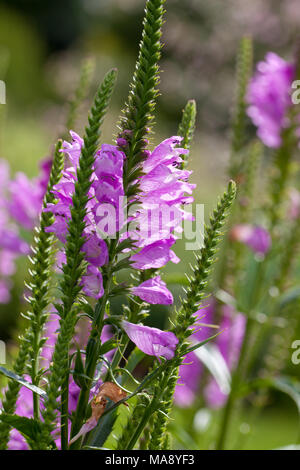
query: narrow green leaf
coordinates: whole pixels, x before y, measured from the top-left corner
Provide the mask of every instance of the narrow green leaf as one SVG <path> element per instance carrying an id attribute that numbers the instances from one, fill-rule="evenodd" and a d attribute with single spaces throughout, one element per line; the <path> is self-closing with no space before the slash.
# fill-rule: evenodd
<path id="1" fill-rule="evenodd" d="M 47 396 L 44 390 L 30 383 L 20 376 L 11 371 L 10 371 L 5 368 L 1 366 L 0 367 L 0 373 L 1 373 L 7 377 L 17 382 L 21 385 L 24 386 L 29 389 L 33 392 L 36 393 L 43 398 Z"/>

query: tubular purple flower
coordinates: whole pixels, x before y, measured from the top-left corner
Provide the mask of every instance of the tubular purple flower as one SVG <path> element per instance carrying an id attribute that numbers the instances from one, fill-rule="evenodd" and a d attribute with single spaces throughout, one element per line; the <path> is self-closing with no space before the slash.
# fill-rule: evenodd
<path id="1" fill-rule="evenodd" d="M 81 283 L 83 287 L 83 292 L 88 296 L 97 299 L 101 298 L 104 294 L 103 283 L 102 275 L 98 268 L 90 264 L 87 268 L 86 274 L 82 278 Z"/>
<path id="2" fill-rule="evenodd" d="M 139 349 L 148 355 L 159 357 L 163 357 L 168 360 L 174 357 L 176 346 L 178 344 L 178 340 L 174 333 L 170 332 L 166 332 L 159 329 L 146 326 L 139 324 L 135 324 L 122 320 L 122 326 L 126 333 Z"/>
<path id="3" fill-rule="evenodd" d="M 173 297 L 171 293 L 167 288 L 165 282 L 164 283 L 159 275 L 142 283 L 138 286 L 131 289 L 131 292 L 135 295 L 139 297 L 146 302 L 153 304 L 169 305 L 173 303 Z"/>
<path id="4" fill-rule="evenodd" d="M 182 221 L 189 217 L 189 213 L 183 210 L 181 206 L 192 202 L 194 198 L 186 196 L 186 193 L 190 195 L 196 186 L 187 182 L 191 172 L 185 170 L 181 170 L 179 166 L 182 161 L 181 155 L 189 153 L 186 149 L 178 147 L 183 138 L 175 136 L 165 140 L 154 149 L 152 153 L 148 155 L 143 165 L 143 170 L 145 174 L 141 177 L 139 182 L 141 191 L 137 201 L 140 206 L 133 218 L 138 227 L 135 233 L 131 233 L 131 237 L 136 241 L 136 245 L 140 247 L 146 247 L 160 241 L 164 240 L 164 243 L 170 243 L 170 240 L 174 240 L 174 232 L 182 232 Z M 169 252 L 170 261 L 180 261 Z M 144 252 L 140 256 L 135 254 L 136 258 L 143 257 Z M 160 250 L 156 250 L 158 256 L 160 259 Z M 158 261 L 159 265 L 163 261 Z"/>
<path id="5" fill-rule="evenodd" d="M 171 238 L 168 240 L 160 240 L 144 247 L 140 252 L 135 254 L 131 256 L 131 261 L 135 261 L 131 266 L 136 269 L 140 269 L 142 270 L 154 268 L 155 269 L 160 268 L 164 266 L 170 261 L 176 264 L 180 262 L 180 260 L 170 248 L 175 242 L 175 238 Z"/>
<path id="6" fill-rule="evenodd" d="M 85 253 L 85 259 L 91 264 L 95 266 L 100 267 L 104 265 L 108 262 L 108 250 L 107 245 L 105 241 L 101 239 L 94 233 L 86 237 L 86 241 L 83 245 L 82 249 Z"/>
<path id="7" fill-rule="evenodd" d="M 295 66 L 287 62 L 274 53 L 269 52 L 266 56 L 264 61 L 258 63 L 256 73 L 250 83 L 247 95 L 247 100 L 249 104 L 247 112 L 253 123 L 258 129 L 257 134 L 266 146 L 274 148 L 278 148 L 281 144 L 281 134 L 283 129 L 288 125 L 287 116 L 287 111 L 292 103 L 290 95 L 291 87 L 292 82 L 295 76 Z"/>

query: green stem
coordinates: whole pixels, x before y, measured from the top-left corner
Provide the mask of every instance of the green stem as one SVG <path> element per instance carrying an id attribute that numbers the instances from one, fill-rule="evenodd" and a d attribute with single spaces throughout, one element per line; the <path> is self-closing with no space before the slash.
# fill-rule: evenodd
<path id="1" fill-rule="evenodd" d="M 158 403 L 156 396 L 154 396 L 146 409 L 144 414 L 137 428 L 129 442 L 127 446 L 126 450 L 132 450 L 143 431 L 150 419 L 154 411 L 156 410 Z"/>
<path id="2" fill-rule="evenodd" d="M 68 412 L 69 390 L 69 376 L 67 373 L 64 383 L 62 387 L 61 402 L 61 450 L 66 450 L 68 447 Z"/>

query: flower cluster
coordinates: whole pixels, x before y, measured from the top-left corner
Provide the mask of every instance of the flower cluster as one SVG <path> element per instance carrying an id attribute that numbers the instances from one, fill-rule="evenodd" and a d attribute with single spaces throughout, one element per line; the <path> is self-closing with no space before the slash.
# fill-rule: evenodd
<path id="1" fill-rule="evenodd" d="M 152 153 L 148 152 L 143 167 L 143 175 L 139 180 L 140 192 L 134 200 L 132 213 L 127 216 L 123 215 L 125 206 L 123 180 L 123 170 L 125 155 L 119 146 L 103 144 L 95 155 L 84 233 L 85 242 L 82 247 L 88 266 L 82 280 L 83 292 L 88 296 L 98 299 L 103 295 L 103 286 L 102 275 L 99 269 L 108 262 L 108 251 L 106 237 L 112 237 L 122 230 L 121 239 L 130 237 L 134 244 L 135 252 L 130 259 L 133 269 L 141 270 L 162 268 L 170 261 L 178 263 L 179 259 L 171 249 L 176 240 L 176 232 L 182 231 L 182 221 L 191 216 L 181 205 L 192 202 L 191 194 L 195 186 L 187 182 L 191 172 L 180 169 L 183 155 L 188 151 L 180 147 L 181 137 L 173 137 L 166 140 L 156 147 Z M 77 178 L 76 173 L 83 142 L 80 136 L 71 130 L 72 143 L 64 142 L 62 150 L 68 159 L 61 181 L 52 190 L 58 202 L 49 204 L 45 210 L 55 214 L 55 223 L 46 230 L 55 233 L 62 243 L 65 243 L 71 213 L 72 199 Z M 132 288 L 132 293 L 150 304 L 173 304 L 173 297 L 159 275 Z M 118 140 L 118 144 L 125 146 L 125 142 Z"/>
<path id="2" fill-rule="evenodd" d="M 28 244 L 22 237 L 20 233 L 20 228 L 24 231 L 31 231 L 37 222 L 40 213 L 42 208 L 42 203 L 48 182 L 51 164 L 51 160 L 47 159 L 42 162 L 40 174 L 37 178 L 30 180 L 24 173 L 19 172 L 15 175 L 14 179 L 10 179 L 10 172 L 8 164 L 3 160 L 0 161 L 0 181 L 1 185 L 0 194 L 0 234 L 1 238 L 0 247 L 0 303 L 8 303 L 10 300 L 10 292 L 12 285 L 11 277 L 16 271 L 16 267 L 15 263 L 18 257 L 23 256 L 28 254 L 30 249 Z"/>
<path id="3" fill-rule="evenodd" d="M 282 130 L 288 126 L 289 122 L 287 116 L 287 111 L 291 105 L 291 88 L 292 82 L 295 76 L 295 66 L 287 62 L 274 53 L 270 52 L 266 55 L 265 61 L 259 62 L 257 66 L 257 70 L 255 75 L 250 83 L 247 96 L 247 100 L 249 104 L 248 113 L 254 124 L 258 129 L 257 133 L 259 137 L 266 146 L 273 148 L 278 148 L 281 144 L 281 136 Z"/>

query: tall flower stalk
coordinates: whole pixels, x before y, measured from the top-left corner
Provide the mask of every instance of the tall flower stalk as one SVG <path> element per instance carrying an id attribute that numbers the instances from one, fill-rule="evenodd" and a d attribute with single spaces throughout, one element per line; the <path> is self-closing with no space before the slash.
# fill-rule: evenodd
<path id="1" fill-rule="evenodd" d="M 53 355 L 53 362 L 47 388 L 47 399 L 45 404 L 43 432 L 44 442 L 48 445 L 51 431 L 54 427 L 54 422 L 58 405 L 57 400 L 61 389 L 61 446 L 66 449 L 68 440 L 68 391 L 69 359 L 68 355 L 70 343 L 74 333 L 74 329 L 77 319 L 76 301 L 81 290 L 80 281 L 85 269 L 83 262 L 84 254 L 81 249 L 85 241 L 83 235 L 85 224 L 84 220 L 87 212 L 88 194 L 91 183 L 92 167 L 94 163 L 94 157 L 100 137 L 100 129 L 106 113 L 116 78 L 116 70 L 112 70 L 105 77 L 97 92 L 93 106 L 90 112 L 89 122 L 84 139 L 84 143 L 80 155 L 74 194 L 72 198 L 71 219 L 69 223 L 66 247 L 66 263 L 63 267 L 63 275 L 60 287 L 62 295 L 61 300 L 63 304 L 56 306 L 61 318 L 60 330 Z"/>
<path id="2" fill-rule="evenodd" d="M 146 4 L 142 38 L 140 45 L 140 49 L 135 71 L 132 82 L 129 96 L 121 119 L 119 136 L 117 142 L 121 146 L 126 158 L 123 171 L 123 183 L 125 196 L 129 199 L 138 194 L 139 186 L 136 181 L 142 174 L 142 163 L 147 155 L 145 151 L 147 144 L 146 138 L 150 130 L 157 93 L 158 73 L 158 61 L 160 57 L 161 44 L 160 39 L 164 12 L 163 8 L 164 0 L 148 0 Z M 110 242 L 108 264 L 104 274 L 104 295 L 98 302 L 96 306 L 92 330 L 88 345 L 87 352 L 91 348 L 93 354 L 87 355 L 87 361 L 86 374 L 92 379 L 94 375 L 98 358 L 97 354 L 100 344 L 100 338 L 105 310 L 112 286 L 112 277 L 117 260 L 117 256 L 120 251 L 118 233 L 116 238 Z M 72 436 L 77 434 L 85 417 L 89 396 L 89 387 L 81 390 L 76 414 L 72 427 Z M 113 367 L 117 366 L 121 356 L 117 353 L 114 358 Z M 71 447 L 76 448 L 79 444 L 78 440 Z M 123 334 L 121 344 L 125 339 Z M 131 245 L 129 240 L 127 246 Z"/>

